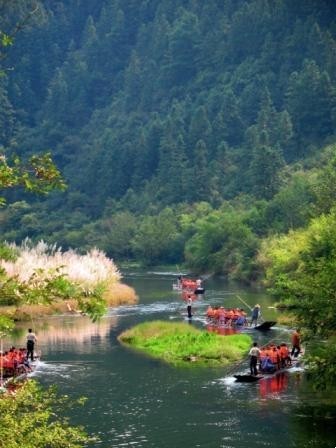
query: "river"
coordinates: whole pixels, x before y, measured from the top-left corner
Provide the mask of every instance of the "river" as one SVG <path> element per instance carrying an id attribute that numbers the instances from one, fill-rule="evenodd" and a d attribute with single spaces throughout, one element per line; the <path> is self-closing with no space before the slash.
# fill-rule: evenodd
<path id="1" fill-rule="evenodd" d="M 89 433 L 100 438 L 90 446 L 105 448 L 123 447 L 178 448 L 200 447 L 204 448 L 299 447 L 334 447 L 336 442 L 333 429 L 324 422 L 317 422 L 304 415 L 305 408 L 316 398 L 307 389 L 302 369 L 298 368 L 286 373 L 251 384 L 234 383 L 233 373 L 247 371 L 247 362 L 233 369 L 174 368 L 124 347 L 118 343 L 117 337 L 123 330 L 143 321 L 158 319 L 175 321 L 185 319 L 185 308 L 177 292 L 172 291 L 173 276 L 168 273 L 150 272 L 130 272 L 125 274 L 124 281 L 135 289 L 139 297 L 139 304 L 109 310 L 108 314 L 98 323 L 92 323 L 88 318 L 80 316 L 53 317 L 46 320 L 33 322 L 39 337 L 39 348 L 43 354 L 43 359 L 34 375 L 43 385 L 56 384 L 60 393 L 74 397 L 87 396 L 85 407 L 74 407 L 70 415 L 72 423 L 83 425 Z M 261 306 L 264 318 L 268 320 L 276 318 L 271 298 L 264 292 L 229 286 L 222 280 L 209 279 L 205 282 L 206 294 L 195 304 L 193 324 L 204 329 L 204 313 L 208 305 L 244 306 L 237 298 L 237 294 L 251 306 L 258 302 Z M 276 327 L 265 334 L 254 330 L 251 334 L 261 345 L 270 339 L 288 342 L 290 333 L 287 329 Z M 16 344 L 22 343 L 23 332 L 17 336 Z"/>

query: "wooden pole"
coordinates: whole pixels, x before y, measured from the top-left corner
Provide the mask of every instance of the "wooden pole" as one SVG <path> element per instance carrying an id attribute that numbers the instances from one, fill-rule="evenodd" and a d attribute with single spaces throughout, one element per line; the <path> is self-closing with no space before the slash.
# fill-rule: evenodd
<path id="1" fill-rule="evenodd" d="M 238 295 L 236 295 L 237 298 L 242 301 L 243 304 L 244 302 L 245 306 L 247 306 L 250 310 L 251 312 L 252 310 L 252 308 Z"/>

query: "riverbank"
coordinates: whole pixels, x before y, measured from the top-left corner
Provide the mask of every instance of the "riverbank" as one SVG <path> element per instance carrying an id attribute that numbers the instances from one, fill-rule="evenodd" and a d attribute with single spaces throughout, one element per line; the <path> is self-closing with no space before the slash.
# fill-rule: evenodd
<path id="1" fill-rule="evenodd" d="M 183 366 L 192 365 L 213 367 L 224 366 L 237 361 L 246 355 L 252 341 L 249 335 L 243 334 L 239 334 L 227 336 L 223 336 L 199 330 L 192 326 L 186 323 L 175 323 L 160 321 L 144 322 L 119 334 L 118 340 L 128 346 L 171 364 L 178 366 Z"/>
<path id="2" fill-rule="evenodd" d="M 25 304 L 18 306 L 0 306 L 0 315 L 4 315 L 16 321 L 23 321 L 30 320 L 32 315 L 37 318 L 54 315 L 73 314 L 77 314 L 81 312 L 78 309 L 77 300 L 73 299 L 64 300 L 63 298 L 58 300 L 55 300 L 48 304 Z M 107 307 L 116 307 L 122 305 L 131 305 L 137 303 L 138 299 L 134 289 L 126 284 L 118 283 L 114 283 L 109 285 L 103 295 Z"/>

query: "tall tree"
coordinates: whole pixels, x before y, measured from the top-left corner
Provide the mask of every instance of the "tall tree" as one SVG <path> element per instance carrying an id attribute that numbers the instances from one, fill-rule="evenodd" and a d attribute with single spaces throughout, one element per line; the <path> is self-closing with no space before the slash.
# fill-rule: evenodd
<path id="1" fill-rule="evenodd" d="M 271 199 L 278 190 L 280 186 L 281 167 L 283 169 L 284 163 L 280 149 L 278 148 L 271 147 L 268 142 L 268 137 L 266 132 L 264 131 L 260 144 L 254 148 L 250 168 L 250 179 L 252 192 L 255 194 L 257 198 L 267 199 Z"/>

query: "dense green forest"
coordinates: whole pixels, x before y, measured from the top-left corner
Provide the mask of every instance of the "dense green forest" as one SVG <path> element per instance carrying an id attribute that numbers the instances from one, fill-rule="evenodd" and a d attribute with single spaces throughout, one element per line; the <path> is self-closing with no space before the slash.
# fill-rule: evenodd
<path id="1" fill-rule="evenodd" d="M 185 262 L 193 270 L 223 273 L 232 279 L 255 281 L 263 269 L 257 258 L 262 239 L 308 225 L 310 219 L 329 211 L 333 204 L 334 192 L 320 189 L 334 154 L 333 142 L 336 119 L 336 29 L 334 1 L 308 0 L 296 2 L 289 0 L 209 0 L 205 2 L 193 0 L 103 0 L 93 1 L 43 1 L 35 11 L 36 2 L 1 1 L 1 31 L 10 34 L 17 23 L 35 10 L 15 34 L 14 45 L 7 45 L 1 62 L 5 75 L 0 78 L 1 115 L 0 126 L 0 145 L 5 154 L 25 157 L 36 152 L 50 150 L 68 185 L 67 192 L 53 194 L 43 201 L 20 191 L 6 193 L 9 205 L 0 212 L 2 239 L 19 242 L 26 237 L 84 250 L 96 245 L 118 261 L 136 259 L 148 264 Z"/>
<path id="2" fill-rule="evenodd" d="M 333 383 L 335 379 L 334 313 L 336 250 L 336 138 L 336 6 L 333 0 L 115 0 L 13 1 L 0 0 L 0 114 L 1 184 L 8 205 L 0 210 L 1 239 L 19 243 L 26 237 L 84 251 L 95 246 L 117 260 L 136 260 L 146 264 L 171 263 L 184 264 L 195 271 L 221 273 L 231 279 L 248 282 L 263 281 L 293 310 L 309 337 L 318 334 L 329 341 L 311 361 L 311 372 L 316 373 L 315 385 Z M 66 192 L 54 192 L 42 200 L 31 195 L 24 171 L 16 184 L 25 190 L 10 189 L 11 167 L 45 150 L 50 151 L 68 186 Z"/>

